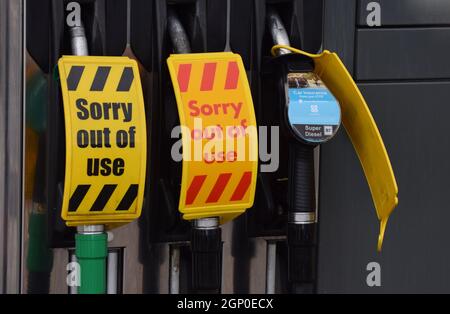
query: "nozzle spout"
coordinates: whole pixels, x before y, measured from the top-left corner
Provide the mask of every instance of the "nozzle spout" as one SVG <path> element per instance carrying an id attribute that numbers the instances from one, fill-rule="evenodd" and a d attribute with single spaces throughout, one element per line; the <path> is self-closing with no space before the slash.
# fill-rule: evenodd
<path id="1" fill-rule="evenodd" d="M 268 8 L 267 15 L 267 23 L 272 38 L 275 45 L 283 45 L 290 46 L 290 42 L 289 37 L 279 14 L 272 8 Z M 279 55 L 286 54 L 290 53 L 290 51 L 286 49 L 279 49 L 278 52 Z"/>
<path id="2" fill-rule="evenodd" d="M 81 26 L 75 26 L 70 28 L 71 44 L 72 51 L 73 55 L 82 56 L 86 56 L 89 54 L 87 41 L 84 28 L 83 25 L 79 25 Z"/>
<path id="3" fill-rule="evenodd" d="M 175 11 L 168 7 L 167 16 L 167 25 L 169 34 L 174 50 L 175 54 L 183 54 L 190 53 L 191 49 L 189 39 L 185 30 Z"/>

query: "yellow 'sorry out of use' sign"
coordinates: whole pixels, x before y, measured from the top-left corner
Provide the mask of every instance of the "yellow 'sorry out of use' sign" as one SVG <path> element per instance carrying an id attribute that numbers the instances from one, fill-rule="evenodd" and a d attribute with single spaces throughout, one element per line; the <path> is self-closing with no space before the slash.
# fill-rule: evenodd
<path id="1" fill-rule="evenodd" d="M 218 216 L 222 224 L 241 214 L 253 204 L 256 182 L 258 159 L 257 127 L 250 89 L 245 70 L 240 56 L 233 53 L 210 53 L 171 55 L 167 61 L 176 97 L 182 130 L 183 160 L 182 180 L 179 207 L 184 219 L 190 220 Z"/>
<path id="2" fill-rule="evenodd" d="M 95 224 L 104 224 L 111 227 L 130 222 L 140 216 L 143 200 L 146 169 L 146 127 L 144 103 L 138 67 L 135 61 L 127 57 L 63 56 L 58 63 L 64 107 L 66 138 L 66 160 L 62 215 L 68 226 Z"/>

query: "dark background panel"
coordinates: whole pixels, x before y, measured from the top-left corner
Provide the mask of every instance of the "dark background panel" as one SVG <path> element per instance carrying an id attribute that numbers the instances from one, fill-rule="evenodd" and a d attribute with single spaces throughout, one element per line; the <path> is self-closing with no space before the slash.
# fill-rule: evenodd
<path id="1" fill-rule="evenodd" d="M 361 29 L 357 31 L 356 64 L 356 68 L 355 75 L 357 80 L 382 80 L 405 79 L 435 79 L 450 78 L 450 69 L 448 55 L 450 48 L 450 28 L 411 28 L 409 29 Z"/>
<path id="2" fill-rule="evenodd" d="M 368 103 L 382 135 L 393 166 L 399 188 L 399 204 L 389 221 L 382 253 L 378 254 L 376 250 L 378 223 L 367 185 L 358 159 L 343 129 L 334 141 L 322 146 L 321 172 L 320 237 L 321 243 L 319 269 L 319 291 L 323 293 L 378 293 L 449 293 L 450 267 L 450 250 L 448 246 L 450 231 L 447 224 L 450 219 L 448 183 L 450 175 L 450 148 L 448 144 L 450 107 L 446 99 L 450 99 L 450 82 L 433 83 L 361 84 L 360 88 Z M 382 287 L 369 288 L 366 283 L 366 265 L 371 261 L 380 262 Z"/>
<path id="3" fill-rule="evenodd" d="M 446 0 L 379 0 L 375 2 L 380 3 L 381 15 L 381 26 L 389 26 L 400 25 L 404 26 L 413 25 L 437 25 L 450 24 L 450 1 Z M 358 0 L 358 25 L 365 26 L 367 25 L 366 21 L 369 13 L 366 6 L 374 0 Z"/>
<path id="4" fill-rule="evenodd" d="M 354 51 L 355 29 L 356 0 L 348 0 L 344 1 L 340 0 L 324 0 L 324 12 L 323 19 L 324 23 L 323 48 L 331 51 L 338 52 L 341 59 L 351 74 L 353 73 L 354 61 Z"/>

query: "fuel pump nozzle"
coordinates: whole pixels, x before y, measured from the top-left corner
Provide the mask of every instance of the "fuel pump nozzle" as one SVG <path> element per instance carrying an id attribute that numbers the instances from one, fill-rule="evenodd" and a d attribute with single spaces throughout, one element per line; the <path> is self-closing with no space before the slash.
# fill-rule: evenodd
<path id="1" fill-rule="evenodd" d="M 77 293 L 84 294 L 102 294 L 106 292 L 106 269 L 107 247 L 107 236 L 104 225 L 83 225 L 77 227 L 77 234 L 75 235 L 76 247 L 76 257 L 82 271 L 80 275 L 81 283 Z M 82 56 L 86 56 L 89 54 L 87 41 L 84 28 L 81 24 L 80 26 L 74 26 L 69 29 L 71 40 L 71 46 L 73 55 Z"/>
<path id="2" fill-rule="evenodd" d="M 281 107 L 281 124 L 285 129 L 289 142 L 288 185 L 288 210 L 287 233 L 288 255 L 288 279 L 293 293 L 314 293 L 316 288 L 317 232 L 315 180 L 314 165 L 314 148 L 331 138 L 336 132 L 340 123 L 340 114 L 339 105 L 318 76 L 313 73 L 314 67 L 314 62 L 306 57 L 292 54 L 286 49 L 278 49 L 276 57 L 272 60 L 276 69 Z M 280 16 L 272 8 L 268 8 L 267 15 L 267 26 L 275 45 L 290 46 L 289 38 Z M 319 118 L 322 110 L 326 111 L 330 114 L 338 117 L 331 122 Z M 320 105 L 326 102 L 327 107 Z"/>
<path id="3" fill-rule="evenodd" d="M 207 218 L 196 219 L 192 221 L 191 238 L 192 266 L 192 288 L 196 291 L 217 293 L 221 291 L 222 257 L 222 248 L 220 222 L 219 217 L 209 217 Z M 167 16 L 167 26 L 172 45 L 175 53 L 180 54 L 191 53 L 191 47 L 189 39 L 185 30 L 175 11 L 168 7 Z"/>

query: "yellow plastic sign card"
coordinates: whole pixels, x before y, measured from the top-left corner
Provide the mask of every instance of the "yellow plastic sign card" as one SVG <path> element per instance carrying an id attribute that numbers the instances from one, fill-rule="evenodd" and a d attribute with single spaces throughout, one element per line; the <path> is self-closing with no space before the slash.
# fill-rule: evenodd
<path id="1" fill-rule="evenodd" d="M 146 169 L 146 128 L 144 104 L 138 67 L 135 61 L 126 57 L 63 56 L 58 63 L 64 107 L 66 142 L 66 161 L 62 216 L 69 226 L 93 224 L 104 224 L 111 227 L 130 222 L 140 216 L 143 199 Z"/>
<path id="2" fill-rule="evenodd" d="M 258 154 L 256 122 L 250 88 L 241 58 L 238 54 L 226 53 L 212 53 L 171 55 L 167 61 L 176 97 L 180 120 L 183 150 L 183 166 L 179 209 L 185 219 L 189 220 L 216 216 L 221 218 L 221 224 L 232 219 L 243 212 L 253 204 L 256 183 Z"/>
<path id="3" fill-rule="evenodd" d="M 280 45 L 272 47 L 272 54 L 278 49 L 284 48 L 296 53 L 301 54 L 312 58 L 315 63 L 315 71 L 321 78 L 340 103 L 342 112 L 342 120 L 343 124 L 360 160 L 363 169 L 369 186 L 380 223 L 380 230 L 378 242 L 378 250 L 381 251 L 386 225 L 390 215 L 398 203 L 398 188 L 388 155 L 376 124 L 366 103 L 360 91 L 337 54 L 325 50 L 320 54 L 311 54 L 291 47 Z"/>

